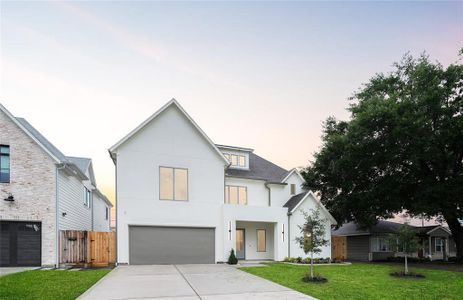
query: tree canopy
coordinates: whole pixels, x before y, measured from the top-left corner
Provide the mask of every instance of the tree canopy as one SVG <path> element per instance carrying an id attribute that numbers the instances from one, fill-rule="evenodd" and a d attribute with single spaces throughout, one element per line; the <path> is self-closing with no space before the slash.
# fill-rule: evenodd
<path id="1" fill-rule="evenodd" d="M 463 228 L 458 220 L 463 220 L 463 66 L 460 60 L 446 67 L 437 62 L 432 62 L 425 53 L 416 59 L 408 54 L 399 62 L 394 64 L 391 73 L 378 73 L 359 89 L 350 99 L 350 121 L 339 121 L 332 117 L 326 120 L 322 137 L 322 148 L 314 155 L 314 161 L 302 173 L 306 180 L 308 188 L 319 192 L 322 201 L 339 222 L 355 221 L 362 225 L 371 225 L 379 218 L 388 218 L 405 210 L 412 215 L 421 215 L 429 217 L 442 216 L 449 226 L 457 245 L 458 260 L 463 263 Z"/>

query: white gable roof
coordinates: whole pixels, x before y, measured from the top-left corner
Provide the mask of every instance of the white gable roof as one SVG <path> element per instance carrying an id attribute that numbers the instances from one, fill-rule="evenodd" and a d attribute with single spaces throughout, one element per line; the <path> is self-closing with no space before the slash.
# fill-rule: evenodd
<path id="1" fill-rule="evenodd" d="M 289 213 L 293 213 L 294 212 L 299 208 L 302 203 L 308 199 L 309 195 L 312 196 L 318 206 L 331 222 L 333 224 L 337 224 L 337 222 L 335 219 L 331 214 L 321 202 L 317 196 L 311 191 L 310 191 L 305 194 L 305 195 L 299 202 Z"/>
<path id="2" fill-rule="evenodd" d="M 188 114 L 178 102 L 174 99 L 172 99 L 138 126 L 109 149 L 112 158 L 114 159 L 113 153 L 123 144 L 129 140 L 129 139 L 140 131 L 147 125 L 166 110 L 172 105 L 176 106 L 185 117 L 204 138 L 209 144 L 212 148 L 221 158 L 228 166 L 229 162 L 222 153 L 205 133 Z"/>
<path id="3" fill-rule="evenodd" d="M 295 168 L 293 168 L 293 170 L 292 168 L 284 178 L 282 181 L 282 183 L 286 182 L 289 179 L 291 175 L 295 173 L 302 181 L 303 182 L 305 182 L 304 178 L 302 176 L 299 171 Z"/>

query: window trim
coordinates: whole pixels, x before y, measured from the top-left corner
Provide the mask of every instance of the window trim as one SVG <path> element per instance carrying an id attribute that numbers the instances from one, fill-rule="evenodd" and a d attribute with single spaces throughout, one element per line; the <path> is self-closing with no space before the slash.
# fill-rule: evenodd
<path id="1" fill-rule="evenodd" d="M 0 144 L 0 148 L 3 147 L 7 148 L 8 149 L 8 153 L 1 153 L 0 151 L 0 157 L 3 156 L 8 157 L 8 168 L 7 166 L 8 174 L 8 180 L 4 181 L 0 181 L 0 183 L 10 183 L 11 181 L 11 152 L 10 154 L 11 149 L 10 145 Z M 1 158 L 0 159 L 0 174 L 1 172 Z"/>
<path id="2" fill-rule="evenodd" d="M 158 169 L 158 192 L 159 200 L 164 201 L 189 202 L 189 172 L 188 168 L 180 167 L 172 167 L 168 166 L 160 165 Z M 161 168 L 165 168 L 172 169 L 173 171 L 173 179 L 172 192 L 173 198 L 171 199 L 165 199 L 161 198 Z M 186 172 L 186 199 L 184 200 L 178 200 L 176 199 L 175 186 L 175 171 L 176 169 L 185 170 Z"/>
<path id="3" fill-rule="evenodd" d="M 389 252 L 393 252 L 390 248 L 390 246 L 387 241 L 387 239 L 386 237 L 378 236 L 374 236 L 376 237 L 372 237 L 371 248 L 371 252 L 378 252 L 382 253 Z M 383 250 L 381 249 L 379 241 L 380 239 L 384 241 L 385 242 L 384 244 L 386 248 L 386 250 Z M 375 242 L 373 241 L 376 241 L 376 248 L 375 250 L 374 244 Z"/>
<path id="4" fill-rule="evenodd" d="M 434 248 L 435 252 L 439 252 L 439 253 L 443 252 L 444 244 L 444 239 L 441 237 L 435 237 L 435 246 Z M 438 247 L 437 240 L 440 240 L 439 246 L 440 248 L 440 250 L 437 250 L 437 245 Z"/>
<path id="5" fill-rule="evenodd" d="M 266 235 L 266 229 L 261 228 L 259 229 L 260 228 L 256 229 L 256 252 L 267 252 L 266 244 L 267 240 Z M 264 250 L 259 250 L 259 231 L 263 231 L 264 233 Z"/>
<path id="6" fill-rule="evenodd" d="M 231 185 L 229 185 L 225 184 L 224 198 L 224 202 L 225 204 L 238 205 L 243 205 L 247 206 L 248 204 L 248 193 L 247 186 Z M 236 204 L 230 203 L 230 187 L 236 187 L 237 189 L 237 198 L 238 196 L 237 202 Z M 246 200 L 244 204 L 240 204 L 239 189 L 244 187 L 246 195 Z M 228 196 L 228 203 L 227 200 L 227 194 Z"/>
<path id="7" fill-rule="evenodd" d="M 91 206 L 92 193 L 91 190 L 84 186 L 84 206 L 88 208 L 92 207 Z M 88 203 L 87 200 L 87 194 L 88 196 Z"/>

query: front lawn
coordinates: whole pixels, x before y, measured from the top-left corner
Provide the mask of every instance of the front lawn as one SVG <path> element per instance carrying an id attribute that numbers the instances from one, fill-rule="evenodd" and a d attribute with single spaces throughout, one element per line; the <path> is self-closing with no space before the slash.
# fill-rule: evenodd
<path id="1" fill-rule="evenodd" d="M 239 269 L 264 278 L 311 296 L 321 299 L 419 299 L 463 299 L 463 272 L 458 272 L 412 268 L 410 271 L 419 272 L 427 277 L 423 279 L 395 278 L 388 275 L 393 271 L 401 270 L 400 266 L 383 265 L 362 263 L 355 263 L 351 265 L 315 266 L 314 271 L 329 279 L 328 283 L 322 284 L 302 282 L 301 278 L 309 269 L 308 265 L 301 266 L 278 263 L 271 263 L 266 267 L 244 267 Z"/>
<path id="2" fill-rule="evenodd" d="M 102 269 L 98 270 L 83 270 L 79 271 L 61 270 L 35 270 L 12 274 L 0 277 L 0 299 L 64 299 L 75 299 L 89 288 L 101 278 L 111 271 L 107 269 Z"/>

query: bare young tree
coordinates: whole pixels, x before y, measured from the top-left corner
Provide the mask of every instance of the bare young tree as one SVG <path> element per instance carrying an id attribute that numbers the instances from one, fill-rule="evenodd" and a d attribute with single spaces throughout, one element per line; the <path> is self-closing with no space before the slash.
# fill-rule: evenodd
<path id="1" fill-rule="evenodd" d="M 390 234 L 390 239 L 389 243 L 394 247 L 396 244 L 398 252 L 402 252 L 404 255 L 404 264 L 405 262 L 404 271 L 404 275 L 408 275 L 409 272 L 408 267 L 408 256 L 416 252 L 420 247 L 420 246 L 416 231 L 410 226 L 408 224 L 404 224 L 394 233 Z"/>
<path id="2" fill-rule="evenodd" d="M 321 217 L 318 207 L 316 210 L 311 209 L 311 214 L 304 211 L 302 212 L 304 216 L 305 221 L 303 225 L 299 226 L 301 235 L 295 239 L 299 245 L 306 255 L 310 253 L 311 257 L 310 270 L 310 278 L 313 279 L 314 278 L 313 271 L 313 259 L 314 253 L 319 253 L 323 250 L 320 248 L 329 244 L 329 240 L 325 239 L 325 234 L 326 232 L 325 227 L 327 220 Z"/>

